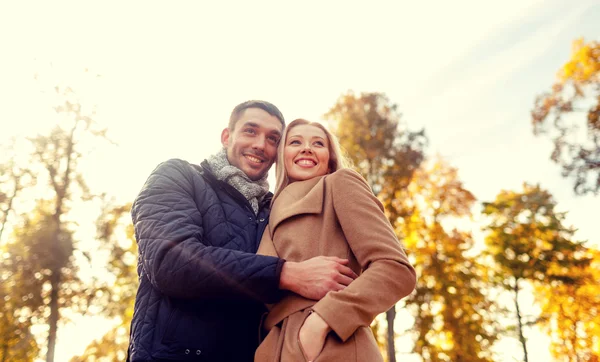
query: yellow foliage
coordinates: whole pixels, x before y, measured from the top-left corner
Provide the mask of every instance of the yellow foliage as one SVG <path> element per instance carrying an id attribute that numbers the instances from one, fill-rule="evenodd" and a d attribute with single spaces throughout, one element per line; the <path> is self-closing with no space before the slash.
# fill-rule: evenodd
<path id="1" fill-rule="evenodd" d="M 558 267 L 549 270 L 549 274 L 557 276 L 570 277 L 571 282 L 560 282 L 538 286 L 536 297 L 542 309 L 543 325 L 551 339 L 551 350 L 554 356 L 561 360 L 568 361 L 591 361 L 600 359 L 600 283 L 600 251 L 593 249 L 589 249 L 584 257 L 592 259 L 590 264 L 579 267 L 562 268 Z"/>
<path id="2" fill-rule="evenodd" d="M 579 38 L 573 42 L 571 59 L 565 64 L 559 73 L 559 78 L 563 83 L 570 80 L 585 83 L 593 81 L 598 81 L 600 76 L 600 42 L 593 41 L 586 44 L 583 38 Z"/>
<path id="3" fill-rule="evenodd" d="M 418 277 L 417 289 L 406 304 L 416 312 L 414 329 L 417 334 L 415 350 L 426 362 L 455 361 L 483 362 L 492 360 L 490 348 L 495 338 L 491 316 L 494 308 L 481 291 L 486 287 L 485 268 L 472 258 L 466 256 L 465 251 L 471 249 L 474 243 L 470 233 L 455 229 L 461 219 L 471 219 L 471 208 L 475 201 L 474 196 L 463 187 L 456 170 L 440 159 L 435 159 L 417 169 L 407 189 L 409 194 L 404 196 L 412 212 L 399 224 L 399 234 L 404 235 L 404 242 L 413 258 Z"/>
<path id="4" fill-rule="evenodd" d="M 558 71 L 557 82 L 552 86 L 551 91 L 537 95 L 531 115 L 534 135 L 548 135 L 554 143 L 554 149 L 551 154 L 551 160 L 562 167 L 563 175 L 574 179 L 574 189 L 577 194 L 593 193 L 597 195 L 600 191 L 600 161 L 598 151 L 600 147 L 600 42 L 596 41 L 585 42 L 583 38 L 573 41 L 571 57 Z M 573 113 L 577 114 L 582 111 L 586 114 L 579 117 L 563 117 Z"/>

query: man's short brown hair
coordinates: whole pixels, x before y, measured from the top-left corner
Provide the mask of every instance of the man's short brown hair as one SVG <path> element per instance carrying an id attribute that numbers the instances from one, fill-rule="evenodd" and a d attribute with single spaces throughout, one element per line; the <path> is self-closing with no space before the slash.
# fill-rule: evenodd
<path id="1" fill-rule="evenodd" d="M 273 116 L 279 119 L 282 124 L 282 128 L 285 128 L 285 121 L 282 113 L 276 106 L 271 103 L 265 101 L 257 100 L 250 100 L 245 102 L 238 104 L 233 110 L 230 117 L 228 127 L 230 131 L 233 131 L 237 122 L 240 118 L 242 114 L 246 109 L 253 108 L 258 108 L 263 110 Z"/>

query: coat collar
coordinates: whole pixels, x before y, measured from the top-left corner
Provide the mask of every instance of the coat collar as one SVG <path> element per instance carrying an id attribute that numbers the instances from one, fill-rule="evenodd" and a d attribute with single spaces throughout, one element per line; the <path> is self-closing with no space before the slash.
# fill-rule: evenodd
<path id="1" fill-rule="evenodd" d="M 325 188 L 324 185 L 325 176 L 320 176 L 304 181 L 295 182 L 287 186 L 273 201 L 269 222 L 269 231 L 272 239 L 277 226 L 286 219 L 301 214 L 318 214 L 322 212 Z"/>
<path id="2" fill-rule="evenodd" d="M 205 180 L 214 188 L 223 190 L 227 192 L 238 201 L 243 204 L 252 209 L 251 205 L 241 193 L 236 189 L 232 186 L 223 181 L 217 179 L 215 175 L 213 174 L 207 161 L 205 160 L 199 165 L 191 164 L 194 168 L 198 170 Z M 268 192 L 262 199 L 259 204 L 259 210 L 263 210 L 264 208 L 268 208 L 273 196 L 272 192 Z"/>

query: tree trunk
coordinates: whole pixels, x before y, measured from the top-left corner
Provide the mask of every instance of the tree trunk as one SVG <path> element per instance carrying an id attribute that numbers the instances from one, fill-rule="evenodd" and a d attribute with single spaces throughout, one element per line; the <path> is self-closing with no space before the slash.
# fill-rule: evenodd
<path id="1" fill-rule="evenodd" d="M 580 360 L 578 353 L 577 342 L 578 342 L 577 333 L 579 322 L 577 321 L 575 321 L 574 325 L 573 336 L 571 341 L 573 350 L 574 361 L 579 362 Z"/>
<path id="2" fill-rule="evenodd" d="M 528 355 L 525 338 L 523 334 L 523 327 L 521 314 L 519 305 L 518 300 L 519 288 L 519 284 L 518 286 L 519 279 L 515 279 L 514 287 L 515 297 L 515 304 L 517 316 L 518 326 L 519 340 L 522 345 L 524 353 L 524 362 L 528 362 Z"/>
<path id="3" fill-rule="evenodd" d="M 56 200 L 55 211 L 53 216 L 55 225 L 55 234 L 54 241 L 56 249 L 61 247 L 59 242 L 61 235 L 61 217 L 64 211 L 63 206 L 71 180 L 71 175 L 74 157 L 74 135 L 79 121 L 76 121 L 71 129 L 66 150 L 66 167 L 63 174 L 59 180 L 56 179 L 58 168 L 49 167 L 50 180 L 56 195 Z M 58 299 L 62 276 L 62 258 L 52 272 L 51 281 L 50 315 L 49 324 L 48 346 L 46 362 L 54 362 L 54 357 L 58 325 L 60 319 Z"/>
<path id="4" fill-rule="evenodd" d="M 388 362 L 396 362 L 395 340 L 394 323 L 396 315 L 395 305 L 386 312 L 387 330 L 387 346 Z"/>
<path id="5" fill-rule="evenodd" d="M 61 282 L 61 276 L 60 271 L 54 270 L 51 277 L 51 293 L 50 308 L 49 329 L 48 342 L 46 362 L 54 362 L 54 357 L 57 333 L 57 326 L 59 318 L 59 306 L 58 302 L 59 296 L 59 290 Z"/>

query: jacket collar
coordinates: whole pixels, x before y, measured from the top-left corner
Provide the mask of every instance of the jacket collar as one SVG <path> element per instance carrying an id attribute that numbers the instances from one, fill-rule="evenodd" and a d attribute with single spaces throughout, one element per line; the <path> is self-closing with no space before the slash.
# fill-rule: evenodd
<path id="1" fill-rule="evenodd" d="M 325 189 L 324 185 L 325 181 L 325 176 L 313 178 L 309 180 L 295 182 L 287 186 L 274 200 L 271 209 L 277 212 L 271 212 L 269 222 L 269 231 L 272 238 L 275 231 L 278 225 L 285 220 L 291 217 L 302 214 L 321 214 L 323 207 L 324 195 Z"/>
<path id="2" fill-rule="evenodd" d="M 213 174 L 207 161 L 205 160 L 201 162 L 200 167 L 193 165 L 194 167 L 198 169 L 205 180 L 211 184 L 214 188 L 218 188 L 224 190 L 240 202 L 251 208 L 250 204 L 242 194 L 236 189 L 230 185 L 225 182 L 221 181 Z M 264 196 L 259 205 L 259 212 L 265 208 L 268 208 L 273 196 L 274 195 L 270 192 Z"/>

